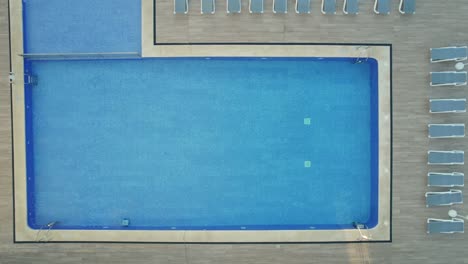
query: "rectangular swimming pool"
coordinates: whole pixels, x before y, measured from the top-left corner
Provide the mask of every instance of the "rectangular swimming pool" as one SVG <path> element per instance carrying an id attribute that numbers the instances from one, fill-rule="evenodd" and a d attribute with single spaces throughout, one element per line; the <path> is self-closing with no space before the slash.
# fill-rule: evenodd
<path id="1" fill-rule="evenodd" d="M 373 227 L 378 223 L 379 137 L 378 63 L 373 58 L 358 64 L 355 58 L 250 58 L 204 57 L 114 60 L 25 60 L 25 73 L 37 81 L 25 86 L 27 190 L 28 225 L 33 229 L 43 229 L 48 223 L 55 222 L 54 229 L 201 230 L 294 230 L 353 229 L 353 221 Z M 122 226 L 123 218 L 130 221 L 129 226 Z"/>
<path id="2" fill-rule="evenodd" d="M 185 16 L 172 16 L 173 5 L 163 5 L 171 15 L 163 23 L 176 25 L 178 40 L 161 41 L 157 34 L 156 4 L 154 0 L 121 0 L 83 1 L 43 0 L 31 1 L 9 0 L 12 110 L 14 206 L 14 241 L 19 242 L 100 242 L 253 243 L 391 241 L 391 44 L 344 44 L 294 43 L 287 37 L 280 43 L 221 43 L 222 37 L 216 38 L 216 43 L 207 43 L 196 37 L 195 24 L 183 22 Z M 224 25 L 235 24 L 238 16 L 228 16 Z"/>

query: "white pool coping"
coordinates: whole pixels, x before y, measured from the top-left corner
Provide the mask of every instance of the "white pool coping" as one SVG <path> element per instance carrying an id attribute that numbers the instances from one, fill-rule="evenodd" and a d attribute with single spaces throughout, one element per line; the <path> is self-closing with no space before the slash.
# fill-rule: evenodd
<path id="1" fill-rule="evenodd" d="M 259 230 L 220 231 L 146 230 L 55 230 L 51 229 L 49 235 L 51 242 L 157 242 L 180 243 L 276 243 L 299 242 L 352 242 L 359 241 L 360 235 L 356 229 L 332 230 Z M 313 57 L 359 57 L 363 55 L 363 46 L 343 45 L 257 45 L 153 45 L 153 0 L 142 0 L 142 57 L 149 57 Z M 23 46 L 22 0 L 9 0 L 10 6 L 11 57 L 12 71 L 16 76 L 12 84 L 13 138 L 13 149 L 15 228 L 14 233 L 16 242 L 33 242 L 37 240 L 38 230 L 32 229 L 27 224 L 26 156 L 25 128 L 24 73 Z M 391 241 L 391 47 L 387 45 L 364 45 L 369 47 L 364 54 L 378 61 L 379 109 L 379 150 L 378 223 L 376 227 L 362 232 L 366 235 L 371 235 L 373 241 Z"/>

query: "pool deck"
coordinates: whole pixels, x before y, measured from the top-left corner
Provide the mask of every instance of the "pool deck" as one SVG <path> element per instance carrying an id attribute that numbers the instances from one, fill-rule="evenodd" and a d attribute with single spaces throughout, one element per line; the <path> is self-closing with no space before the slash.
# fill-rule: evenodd
<path id="1" fill-rule="evenodd" d="M 427 140 L 427 123 L 462 123 L 467 121 L 466 114 L 430 116 L 428 112 L 428 98 L 464 97 L 464 88 L 429 88 L 428 73 L 432 70 L 451 70 L 454 65 L 449 63 L 430 66 L 428 48 L 438 46 L 468 44 L 468 29 L 458 22 L 468 11 L 468 6 L 464 0 L 457 0 L 448 2 L 418 1 L 417 15 L 405 17 L 396 12 L 397 2 L 393 3 L 392 15 L 386 16 L 377 16 L 371 13 L 372 5 L 369 0 L 360 4 L 361 12 L 357 17 L 345 17 L 339 13 L 334 16 L 323 16 L 319 10 L 320 1 L 313 1 L 312 14 L 303 16 L 292 13 L 293 3 L 289 3 L 290 12 L 278 21 L 273 21 L 269 6 L 272 2 L 266 2 L 264 18 L 247 13 L 245 0 L 242 13 L 233 18 L 240 25 L 231 30 L 222 30 L 228 21 L 221 6 L 217 7 L 218 13 L 210 18 L 201 17 L 194 1 L 190 5 L 192 11 L 189 16 L 176 18 L 171 14 L 170 19 L 180 21 L 164 35 L 163 29 L 158 29 L 158 42 L 174 42 L 182 35 L 188 42 L 252 42 L 301 42 L 324 43 L 392 43 L 393 49 L 393 243 L 340 244 L 196 245 L 140 244 L 13 244 L 13 221 L 11 156 L 10 91 L 6 74 L 0 75 L 0 166 L 0 255 L 0 263 L 240 263 L 441 263 L 450 259 L 452 264 L 468 262 L 465 249 L 468 245 L 465 234 L 428 236 L 425 232 L 427 217 L 446 218 L 447 208 L 425 208 L 424 192 L 428 191 L 425 178 L 428 170 L 426 153 L 428 149 L 464 149 L 468 146 L 466 138 L 454 139 Z M 0 0 L 0 72 L 9 72 L 7 0 Z M 443 167 L 440 171 L 465 171 L 464 166 Z M 455 208 L 466 215 L 468 210 L 462 205 Z M 171 7 L 170 1 L 159 1 Z M 263 23 L 254 23 L 252 19 L 259 19 Z M 249 28 L 245 32 L 240 28 Z"/>

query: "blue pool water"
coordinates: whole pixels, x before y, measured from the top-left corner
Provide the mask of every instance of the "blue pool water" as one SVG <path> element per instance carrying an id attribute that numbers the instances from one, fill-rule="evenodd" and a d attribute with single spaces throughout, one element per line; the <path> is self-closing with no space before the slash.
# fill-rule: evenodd
<path id="1" fill-rule="evenodd" d="M 172 58 L 164 59 L 51 61 L 26 61 L 26 72 L 37 76 L 37 85 L 26 85 L 28 203 L 29 225 L 36 229 L 52 221 L 58 221 L 56 228 L 73 229 L 120 229 L 121 219 L 130 218 L 130 229 L 348 229 L 355 220 L 373 227 L 377 222 L 378 137 L 377 62 L 372 59 L 357 65 L 350 59 L 281 58 Z"/>
<path id="2" fill-rule="evenodd" d="M 111 52 L 140 52 L 141 48 L 141 0 L 23 0 L 24 38 L 24 45 L 25 53 L 88 53 Z"/>

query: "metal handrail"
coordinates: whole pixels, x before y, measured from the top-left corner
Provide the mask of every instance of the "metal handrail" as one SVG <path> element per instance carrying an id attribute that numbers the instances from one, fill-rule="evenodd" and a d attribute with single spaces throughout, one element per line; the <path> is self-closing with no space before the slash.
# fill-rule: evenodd
<path id="1" fill-rule="evenodd" d="M 30 53 L 18 54 L 22 57 L 28 59 L 101 59 L 124 58 L 141 58 L 141 54 L 138 52 L 110 52 L 106 53 Z"/>
<path id="2" fill-rule="evenodd" d="M 359 52 L 355 62 L 356 64 L 360 63 L 365 62 L 369 59 L 368 49 L 371 48 L 368 46 L 360 46 L 355 49 Z"/>

